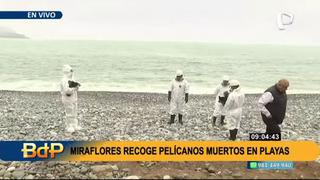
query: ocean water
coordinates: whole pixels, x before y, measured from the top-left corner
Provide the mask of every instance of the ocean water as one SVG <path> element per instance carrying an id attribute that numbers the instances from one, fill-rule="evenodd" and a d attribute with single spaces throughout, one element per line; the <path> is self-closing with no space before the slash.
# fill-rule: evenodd
<path id="1" fill-rule="evenodd" d="M 190 83 L 190 93 L 199 94 L 210 94 L 221 81 L 222 75 L 228 75 L 233 79 L 239 80 L 245 93 L 261 93 L 268 87 L 274 84 L 278 79 L 286 78 L 291 82 L 287 93 L 320 93 L 320 47 L 312 46 L 257 45 L 225 44 L 185 42 L 124 42 L 102 41 L 59 41 L 4 39 L 0 39 L 0 90 L 47 91 L 58 91 L 58 85 L 62 75 L 62 66 L 67 63 L 74 67 L 75 77 L 82 85 L 80 90 L 87 91 L 118 91 L 141 92 L 155 92 L 166 93 L 168 89 L 170 80 L 174 78 L 176 69 L 183 69 L 185 77 Z"/>

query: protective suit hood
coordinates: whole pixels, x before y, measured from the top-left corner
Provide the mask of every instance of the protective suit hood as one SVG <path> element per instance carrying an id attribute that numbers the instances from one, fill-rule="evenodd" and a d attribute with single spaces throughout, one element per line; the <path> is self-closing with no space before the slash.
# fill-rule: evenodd
<path id="1" fill-rule="evenodd" d="M 240 82 L 237 80 L 230 80 L 229 83 L 230 86 L 240 86 Z"/>
<path id="2" fill-rule="evenodd" d="M 229 76 L 225 75 L 224 75 L 222 79 L 224 81 L 229 81 L 230 80 Z"/>
<path id="3" fill-rule="evenodd" d="M 183 76 L 183 71 L 179 69 L 179 70 L 176 71 L 176 76 Z"/>
<path id="4" fill-rule="evenodd" d="M 62 70 L 64 75 L 64 78 L 67 78 L 72 79 L 73 77 L 73 70 L 71 66 L 69 65 L 64 65 Z"/>

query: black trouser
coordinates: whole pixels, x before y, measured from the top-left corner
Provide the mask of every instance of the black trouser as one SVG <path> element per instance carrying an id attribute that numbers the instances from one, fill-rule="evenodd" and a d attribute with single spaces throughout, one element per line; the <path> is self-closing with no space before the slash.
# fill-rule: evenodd
<path id="1" fill-rule="evenodd" d="M 263 114 L 261 114 L 263 121 L 266 125 L 266 133 L 272 134 L 275 133 L 281 133 L 281 129 L 280 129 L 279 125 L 276 120 L 272 118 L 268 118 Z"/>
<path id="2" fill-rule="evenodd" d="M 170 116 L 170 120 L 169 124 L 173 124 L 174 122 L 176 114 L 175 116 L 175 114 Z M 179 122 L 181 124 L 183 124 L 182 119 L 182 114 L 178 114 Z"/>

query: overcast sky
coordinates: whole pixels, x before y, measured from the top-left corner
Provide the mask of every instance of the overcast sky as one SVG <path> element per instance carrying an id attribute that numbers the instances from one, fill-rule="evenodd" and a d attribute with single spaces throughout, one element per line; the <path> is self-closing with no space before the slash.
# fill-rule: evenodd
<path id="1" fill-rule="evenodd" d="M 58 10 L 62 11 L 64 17 L 60 20 L 0 20 L 0 26 L 12 28 L 18 33 L 22 33 L 34 39 L 68 39 L 129 40 L 202 41 L 222 42 L 245 43 L 273 43 L 296 44 L 320 44 L 320 0 L 63 0 L 30 0 L 26 1 L 16 0 L 0 0 L 0 6 L 1 10 Z M 286 12 L 293 13 L 295 17 L 293 24 L 289 26 L 283 31 L 279 31 L 277 27 L 277 15 L 281 12 Z"/>

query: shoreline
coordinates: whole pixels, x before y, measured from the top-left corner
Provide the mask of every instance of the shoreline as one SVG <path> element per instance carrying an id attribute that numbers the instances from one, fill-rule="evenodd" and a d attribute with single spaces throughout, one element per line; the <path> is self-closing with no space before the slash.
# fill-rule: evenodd
<path id="1" fill-rule="evenodd" d="M 131 94 L 129 93 L 136 94 L 148 94 L 167 95 L 167 93 L 159 92 L 145 92 L 139 91 L 135 92 L 131 91 L 78 91 L 78 93 L 118 93 Z M 23 93 L 59 93 L 59 91 L 30 91 L 22 90 L 24 91 L 18 90 L 0 90 L 0 94 L 2 92 Z M 320 96 L 320 93 L 289 93 L 286 95 L 290 96 L 298 95 L 316 95 Z M 208 93 L 190 93 L 191 96 L 214 96 L 214 94 Z M 262 95 L 264 93 L 262 92 L 260 93 L 245 93 L 245 95 L 254 96 Z"/>

